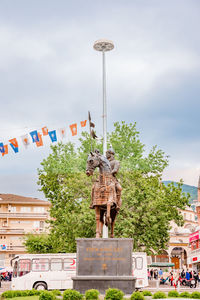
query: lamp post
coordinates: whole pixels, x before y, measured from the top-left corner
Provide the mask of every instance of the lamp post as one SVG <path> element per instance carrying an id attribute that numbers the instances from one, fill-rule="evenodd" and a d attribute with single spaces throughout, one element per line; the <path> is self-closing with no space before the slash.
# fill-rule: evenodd
<path id="1" fill-rule="evenodd" d="M 106 79 L 105 60 L 105 52 L 110 51 L 114 48 L 114 45 L 112 41 L 104 39 L 100 39 L 95 42 L 93 48 L 98 51 L 101 51 L 102 53 L 102 67 L 103 73 L 102 71 L 103 78 L 102 76 L 103 86 L 103 154 L 106 155 L 107 147 L 107 112 L 106 93 Z"/>
<path id="2" fill-rule="evenodd" d="M 106 155 L 107 147 L 107 112 L 106 93 L 106 79 L 105 60 L 105 52 L 110 51 L 114 48 L 114 45 L 112 41 L 104 39 L 100 39 L 95 42 L 93 48 L 98 51 L 101 51 L 102 53 L 102 67 L 103 73 L 102 71 L 103 90 L 103 153 L 104 157 Z M 108 227 L 107 227 L 104 225 L 103 226 L 103 238 L 108 238 Z M 105 225 L 105 215 L 104 217 L 104 223 Z"/>

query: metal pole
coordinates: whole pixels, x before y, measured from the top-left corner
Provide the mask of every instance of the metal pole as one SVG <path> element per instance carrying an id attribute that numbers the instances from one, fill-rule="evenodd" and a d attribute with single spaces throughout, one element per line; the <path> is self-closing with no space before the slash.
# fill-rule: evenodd
<path id="1" fill-rule="evenodd" d="M 103 69 L 103 155 L 106 155 L 107 147 L 107 117 L 106 94 L 106 77 L 105 60 L 105 53 L 106 52 L 102 51 L 102 55 Z"/>

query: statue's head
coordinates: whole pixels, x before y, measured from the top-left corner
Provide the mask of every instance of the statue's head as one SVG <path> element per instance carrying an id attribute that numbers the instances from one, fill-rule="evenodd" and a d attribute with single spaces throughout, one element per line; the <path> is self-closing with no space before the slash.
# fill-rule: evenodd
<path id="1" fill-rule="evenodd" d="M 100 154 L 98 150 L 95 150 L 95 152 L 90 152 L 90 154 L 88 156 L 86 170 L 86 175 L 89 176 L 93 175 L 93 173 L 96 167 L 98 167 L 100 163 Z"/>
<path id="2" fill-rule="evenodd" d="M 114 148 L 111 148 L 107 150 L 106 153 L 106 158 L 108 159 L 115 155 L 115 153 L 113 149 Z"/>

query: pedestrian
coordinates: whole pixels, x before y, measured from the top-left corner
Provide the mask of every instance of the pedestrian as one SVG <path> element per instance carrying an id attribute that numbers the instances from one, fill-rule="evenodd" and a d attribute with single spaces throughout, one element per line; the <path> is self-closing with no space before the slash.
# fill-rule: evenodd
<path id="1" fill-rule="evenodd" d="M 195 282 L 196 286 L 199 279 L 198 274 L 195 270 L 193 273 L 193 275 Z"/>
<path id="2" fill-rule="evenodd" d="M 153 278 L 153 269 L 150 270 L 150 276 L 152 280 Z"/>
<path id="3" fill-rule="evenodd" d="M 181 273 L 181 278 L 185 278 L 185 273 L 184 268 Z"/>
<path id="4" fill-rule="evenodd" d="M 163 271 L 160 267 L 159 274 L 160 279 L 163 275 Z"/>
<path id="5" fill-rule="evenodd" d="M 185 276 L 186 280 L 190 280 L 190 274 L 187 268 L 186 274 L 186 278 Z"/>
<path id="6" fill-rule="evenodd" d="M 150 280 L 150 276 L 151 277 L 149 269 L 147 269 L 148 280 Z"/>

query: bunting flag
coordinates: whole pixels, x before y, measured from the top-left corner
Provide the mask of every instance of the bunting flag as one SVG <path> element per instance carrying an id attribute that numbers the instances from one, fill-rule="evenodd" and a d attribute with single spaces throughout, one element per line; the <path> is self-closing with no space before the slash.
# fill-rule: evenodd
<path id="1" fill-rule="evenodd" d="M 66 129 L 64 128 L 60 128 L 59 131 L 60 135 L 62 139 L 66 137 Z"/>
<path id="2" fill-rule="evenodd" d="M 39 142 L 36 142 L 37 147 L 43 146 L 43 143 L 42 136 L 39 132 L 38 134 Z"/>
<path id="3" fill-rule="evenodd" d="M 71 131 L 72 135 L 73 136 L 77 135 L 77 123 L 75 123 L 69 126 Z"/>
<path id="4" fill-rule="evenodd" d="M 32 138 L 33 144 L 35 142 L 39 142 L 39 139 L 37 130 L 30 132 L 30 134 Z"/>
<path id="5" fill-rule="evenodd" d="M 2 153 L 2 157 L 3 156 L 6 154 L 8 154 L 8 145 L 4 145 L 4 153 Z"/>
<path id="6" fill-rule="evenodd" d="M 19 152 L 17 139 L 15 138 L 14 138 L 10 140 L 9 139 L 10 145 L 16 154 L 17 153 Z"/>
<path id="7" fill-rule="evenodd" d="M 3 153 L 5 152 L 4 145 L 3 143 L 0 143 L 0 152 Z"/>
<path id="8" fill-rule="evenodd" d="M 81 127 L 85 127 L 87 122 L 87 120 L 83 121 L 80 122 L 81 126 Z"/>
<path id="9" fill-rule="evenodd" d="M 46 126 L 42 128 L 42 130 L 43 136 L 47 136 L 48 134 L 48 128 Z"/>
<path id="10" fill-rule="evenodd" d="M 52 130 L 54 131 L 49 131 L 48 133 L 50 137 L 52 142 L 56 142 L 57 141 L 56 130 Z"/>
<path id="11" fill-rule="evenodd" d="M 30 144 L 30 141 L 28 135 L 28 134 L 21 136 L 22 142 L 26 149 Z"/>

